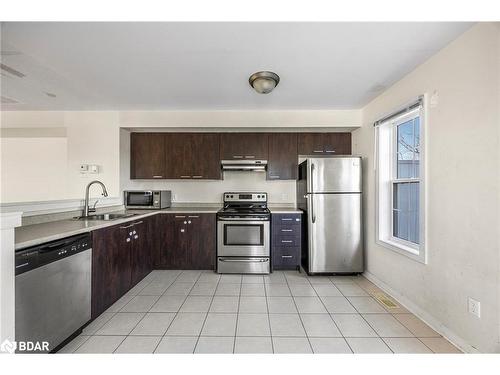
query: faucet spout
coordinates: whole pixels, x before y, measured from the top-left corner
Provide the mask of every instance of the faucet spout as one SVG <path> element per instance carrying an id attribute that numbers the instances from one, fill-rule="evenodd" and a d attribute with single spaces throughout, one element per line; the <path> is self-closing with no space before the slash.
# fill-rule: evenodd
<path id="1" fill-rule="evenodd" d="M 94 184 L 98 184 L 101 186 L 102 190 L 102 195 L 105 197 L 109 196 L 108 195 L 107 190 L 105 186 L 101 181 L 96 180 L 92 181 L 86 186 L 85 197 L 84 207 L 83 214 L 84 217 L 88 216 L 89 212 L 89 195 L 90 187 Z"/>

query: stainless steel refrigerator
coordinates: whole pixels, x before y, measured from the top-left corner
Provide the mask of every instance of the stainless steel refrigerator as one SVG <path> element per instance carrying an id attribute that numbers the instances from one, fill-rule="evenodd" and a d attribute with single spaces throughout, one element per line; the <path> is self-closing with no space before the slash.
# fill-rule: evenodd
<path id="1" fill-rule="evenodd" d="M 364 271 L 363 252 L 362 219 L 362 186 L 361 157 L 337 156 L 339 157 L 316 157 L 307 159 L 299 165 L 299 178 L 297 184 L 297 204 L 305 213 L 306 218 L 304 226 L 305 236 L 302 257 L 302 265 L 309 274 L 336 273 L 360 273 Z"/>

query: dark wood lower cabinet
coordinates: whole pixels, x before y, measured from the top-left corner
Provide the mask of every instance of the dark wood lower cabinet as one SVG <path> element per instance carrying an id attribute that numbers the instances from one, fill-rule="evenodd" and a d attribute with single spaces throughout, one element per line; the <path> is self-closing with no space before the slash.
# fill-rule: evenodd
<path id="1" fill-rule="evenodd" d="M 151 217 L 125 223 L 93 231 L 92 262 L 92 318 L 97 317 L 147 275 L 152 269 L 152 248 L 154 244 L 154 229 L 155 218 Z"/>
<path id="2" fill-rule="evenodd" d="M 159 257 L 155 261 L 155 267 L 163 269 L 200 269 L 215 270 L 216 246 L 216 223 L 215 214 L 185 213 L 187 214 L 164 214 L 160 215 L 160 225 L 159 232 L 161 237 L 160 242 L 160 252 Z"/>

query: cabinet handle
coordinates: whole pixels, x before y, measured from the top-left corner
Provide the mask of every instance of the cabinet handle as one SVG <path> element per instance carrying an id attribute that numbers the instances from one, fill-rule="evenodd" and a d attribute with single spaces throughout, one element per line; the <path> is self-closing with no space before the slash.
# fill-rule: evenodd
<path id="1" fill-rule="evenodd" d="M 184 224 L 187 224 L 187 221 L 184 221 Z"/>
<path id="2" fill-rule="evenodd" d="M 191 220 L 188 220 L 188 224 L 191 224 Z"/>
<path id="3" fill-rule="evenodd" d="M 327 150 L 324 152 L 329 153 L 334 153 L 337 151 L 333 150 Z"/>
<path id="4" fill-rule="evenodd" d="M 180 178 L 191 178 L 191 176 L 187 175 L 181 175 Z"/>
<path id="5" fill-rule="evenodd" d="M 292 218 L 283 218 L 280 220 L 285 221 L 292 221 Z"/>
<path id="6" fill-rule="evenodd" d="M 183 233 L 185 232 L 185 229 L 181 229 L 180 232 Z"/>
<path id="7" fill-rule="evenodd" d="M 256 157 L 253 155 L 246 155 L 245 158 L 249 159 L 254 158 Z"/>
<path id="8" fill-rule="evenodd" d="M 294 230 L 290 229 L 281 229 L 282 232 L 291 232 Z"/>
<path id="9" fill-rule="evenodd" d="M 199 218 L 199 216 L 195 215 L 190 215 L 187 217 L 192 218 Z"/>
<path id="10" fill-rule="evenodd" d="M 127 229 L 133 226 L 135 224 L 131 224 L 131 225 L 124 226 L 120 226 L 121 229 Z"/>
<path id="11" fill-rule="evenodd" d="M 293 256 L 289 255 L 282 255 L 282 258 L 293 258 Z"/>
<path id="12" fill-rule="evenodd" d="M 272 179 L 278 179 L 281 177 L 278 175 L 270 175 L 269 177 Z"/>
<path id="13" fill-rule="evenodd" d="M 135 234 L 134 239 L 138 239 L 139 237 L 140 236 L 136 235 Z"/>
<path id="14" fill-rule="evenodd" d="M 163 178 L 163 176 L 161 175 L 153 175 L 153 178 Z"/>
<path id="15" fill-rule="evenodd" d="M 175 215 L 175 218 L 184 218 L 187 216 L 181 216 Z"/>
<path id="16" fill-rule="evenodd" d="M 282 243 L 291 243 L 294 241 L 290 240 L 281 240 Z"/>
<path id="17" fill-rule="evenodd" d="M 131 241 L 130 237 L 127 237 L 126 240 L 126 242 L 130 242 Z"/>
<path id="18" fill-rule="evenodd" d="M 233 158 L 237 159 L 241 159 L 244 157 L 240 155 L 233 155 Z"/>
<path id="19" fill-rule="evenodd" d="M 322 153 L 325 151 L 321 150 L 313 150 L 313 153 Z"/>
<path id="20" fill-rule="evenodd" d="M 199 179 L 203 178 L 203 176 L 201 175 L 195 175 L 193 176 L 192 177 L 192 178 Z"/>
<path id="21" fill-rule="evenodd" d="M 136 234 L 137 233 L 135 229 L 132 233 L 132 234 Z"/>

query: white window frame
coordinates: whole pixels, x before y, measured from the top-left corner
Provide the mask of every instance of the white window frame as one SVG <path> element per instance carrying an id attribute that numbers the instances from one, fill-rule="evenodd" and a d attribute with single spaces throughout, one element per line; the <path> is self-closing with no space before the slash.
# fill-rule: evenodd
<path id="1" fill-rule="evenodd" d="M 375 130 L 376 154 L 375 166 L 376 174 L 376 243 L 384 247 L 424 264 L 427 264 L 426 240 L 426 194 L 425 153 L 426 139 L 425 135 L 426 119 L 425 105 L 423 105 L 376 126 Z M 393 236 L 393 186 L 397 157 L 397 126 L 417 116 L 419 117 L 420 134 L 419 157 L 419 179 L 404 179 L 410 182 L 419 181 L 419 245 Z"/>

